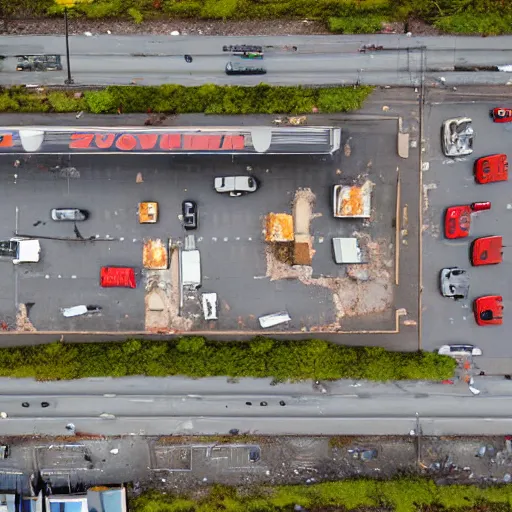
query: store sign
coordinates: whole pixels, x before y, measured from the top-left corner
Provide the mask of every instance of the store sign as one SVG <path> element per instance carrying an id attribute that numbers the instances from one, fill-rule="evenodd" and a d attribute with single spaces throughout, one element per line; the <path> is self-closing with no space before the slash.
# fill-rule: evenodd
<path id="1" fill-rule="evenodd" d="M 244 135 L 218 135 L 167 133 L 117 133 L 77 133 L 71 134 L 70 149 L 87 150 L 110 150 L 124 152 L 163 151 L 239 151 L 245 149 Z"/>

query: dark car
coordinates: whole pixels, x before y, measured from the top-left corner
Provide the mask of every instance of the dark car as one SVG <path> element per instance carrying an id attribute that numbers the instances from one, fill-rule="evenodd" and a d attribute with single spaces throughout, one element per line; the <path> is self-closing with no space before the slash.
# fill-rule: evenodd
<path id="1" fill-rule="evenodd" d="M 61 71 L 63 68 L 60 55 L 18 55 L 17 58 L 18 62 L 16 68 L 17 71 Z"/>
<path id="2" fill-rule="evenodd" d="M 247 45 L 244 44 L 240 45 L 231 45 L 227 46 L 227 45 L 223 46 L 223 52 L 230 52 L 234 54 L 242 54 L 248 52 L 254 52 L 263 53 L 263 47 L 259 45 Z"/>
<path id="3" fill-rule="evenodd" d="M 455 267 L 441 269 L 440 277 L 440 286 L 441 294 L 446 297 L 450 297 L 456 299 L 463 299 L 467 298 L 469 291 L 469 277 L 466 270 Z"/>
<path id="4" fill-rule="evenodd" d="M 266 69 L 261 66 L 254 66 L 230 62 L 227 62 L 225 69 L 225 73 L 228 75 L 259 75 L 266 74 Z"/>
<path id="5" fill-rule="evenodd" d="M 51 216 L 52 220 L 57 221 L 72 221 L 74 222 L 79 221 L 83 221 L 87 220 L 89 216 L 89 212 L 87 210 L 75 208 L 55 208 L 51 210 Z"/>
<path id="6" fill-rule="evenodd" d="M 194 201 L 188 200 L 183 201 L 182 205 L 183 225 L 186 230 L 190 230 L 197 229 L 198 222 L 197 205 Z"/>

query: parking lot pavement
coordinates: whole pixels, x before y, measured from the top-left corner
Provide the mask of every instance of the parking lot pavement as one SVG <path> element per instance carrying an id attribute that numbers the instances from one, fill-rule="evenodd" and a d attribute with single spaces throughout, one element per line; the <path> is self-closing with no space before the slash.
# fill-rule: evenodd
<path id="1" fill-rule="evenodd" d="M 476 184 L 473 177 L 473 164 L 477 158 L 495 153 L 507 152 L 512 138 L 512 126 L 493 123 L 488 110 L 501 104 L 499 100 L 495 103 L 488 100 L 480 102 L 470 102 L 453 104 L 448 101 L 427 107 L 425 122 L 428 145 L 425 161 L 429 163 L 429 169 L 423 173 L 423 182 L 428 192 L 428 206 L 424 218 L 423 257 L 423 347 L 429 351 L 446 343 L 469 343 L 479 346 L 487 357 L 504 357 L 512 355 L 507 316 L 511 304 L 509 290 L 512 284 L 508 249 L 504 248 L 504 260 L 502 264 L 478 267 L 471 267 L 469 259 L 470 242 L 479 236 L 502 235 L 505 247 L 512 238 L 512 200 L 510 194 L 510 183 L 505 182 L 482 185 Z M 475 134 L 473 155 L 454 161 L 443 156 L 440 145 L 440 131 L 442 122 L 447 118 L 466 116 L 472 117 Z M 476 201 L 492 201 L 492 210 L 472 215 L 470 235 L 467 239 L 449 240 L 444 238 L 442 219 L 447 206 L 469 204 Z M 469 270 L 470 280 L 470 292 L 468 300 L 456 302 L 440 295 L 438 282 L 440 269 L 450 266 L 458 266 Z M 475 321 L 472 309 L 473 299 L 488 294 L 502 295 L 504 300 L 504 323 L 500 326 L 478 327 Z"/>
<path id="2" fill-rule="evenodd" d="M 405 287 L 395 289 L 393 256 L 395 231 L 396 169 L 400 164 L 403 174 L 403 203 L 414 204 L 416 157 L 402 160 L 396 155 L 396 121 L 379 121 L 369 117 L 365 120 L 340 121 L 345 149 L 332 157 L 248 156 L 183 157 L 145 156 L 33 156 L 21 159 L 20 167 L 13 167 L 14 158 L 7 157 L 0 161 L 2 219 L 0 238 L 10 237 L 17 227 L 19 233 L 41 237 L 75 237 L 73 224 L 52 222 L 49 217 L 50 208 L 74 206 L 91 211 L 90 220 L 76 224 L 83 238 L 93 237 L 99 240 L 83 242 L 41 239 L 42 255 L 39 264 L 14 266 L 9 262 L 1 262 L 0 273 L 4 285 L 0 299 L 0 315 L 13 328 L 16 303 L 33 303 L 28 316 L 38 331 L 144 331 L 144 293 L 142 263 L 142 242 L 145 237 L 183 239 L 184 234 L 179 216 L 183 199 L 196 199 L 199 209 L 199 228 L 195 233 L 202 264 L 203 280 L 202 292 L 217 292 L 219 299 L 219 321 L 215 323 L 215 330 L 247 330 L 257 328 L 257 316 L 287 308 L 293 320 L 284 330 L 313 330 L 336 323 L 336 307 L 330 287 L 286 279 L 269 281 L 262 233 L 264 216 L 270 212 L 290 212 L 296 189 L 310 188 L 316 196 L 312 232 L 314 238 L 313 279 L 344 276 L 344 270 L 333 262 L 331 244 L 332 236 L 350 236 L 355 232 L 369 234 L 372 241 L 383 240 L 388 247 L 386 265 L 390 283 L 389 305 L 380 312 L 342 319 L 341 330 L 393 330 L 395 326 L 395 309 L 408 304 L 408 311 L 415 317 L 414 208 L 410 207 L 409 247 L 402 248 L 409 256 L 403 259 L 400 272 L 409 280 Z M 372 222 L 335 219 L 332 215 L 331 192 L 334 183 L 350 184 L 367 176 L 374 184 Z M 214 175 L 255 175 L 261 184 L 259 191 L 240 198 L 231 198 L 214 192 L 212 186 Z M 105 265 L 136 267 L 141 285 L 136 289 L 103 289 L 99 287 L 99 268 Z M 137 204 L 143 200 L 154 200 L 160 203 L 160 219 L 156 225 L 138 225 Z M 94 303 L 103 307 L 101 314 L 87 317 L 63 318 L 59 308 Z M 185 309 L 194 312 L 194 329 L 211 329 L 202 319 L 195 293 L 195 302 L 185 297 Z M 78 173 L 62 172 L 67 167 L 77 168 Z M 136 184 L 136 176 L 140 171 L 144 182 Z"/>

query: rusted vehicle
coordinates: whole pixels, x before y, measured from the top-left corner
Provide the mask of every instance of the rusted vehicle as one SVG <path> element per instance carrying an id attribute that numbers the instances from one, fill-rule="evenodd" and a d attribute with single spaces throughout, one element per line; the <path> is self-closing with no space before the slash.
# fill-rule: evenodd
<path id="1" fill-rule="evenodd" d="M 504 154 L 495 154 L 480 158 L 475 161 L 474 174 L 476 182 L 480 184 L 484 184 L 508 180 L 508 165 L 507 156 Z"/>
<path id="2" fill-rule="evenodd" d="M 115 287 L 136 288 L 135 269 L 128 267 L 102 267 L 100 271 L 100 283 L 101 287 L 109 288 L 110 287 Z"/>
<path id="3" fill-rule="evenodd" d="M 158 202 L 141 202 L 138 207 L 139 219 L 140 224 L 152 223 L 156 223 L 158 219 Z"/>
<path id="4" fill-rule="evenodd" d="M 503 321 L 503 311 L 502 296 L 494 295 L 484 296 L 475 299 L 473 307 L 476 322 L 479 326 L 496 325 L 502 325 Z"/>
<path id="5" fill-rule="evenodd" d="M 160 270 L 168 269 L 169 264 L 169 247 L 168 243 L 164 242 L 160 239 L 144 239 L 143 254 L 143 265 L 145 269 Z"/>
<path id="6" fill-rule="evenodd" d="M 63 68 L 60 55 L 17 55 L 17 61 L 16 71 L 61 71 Z"/>

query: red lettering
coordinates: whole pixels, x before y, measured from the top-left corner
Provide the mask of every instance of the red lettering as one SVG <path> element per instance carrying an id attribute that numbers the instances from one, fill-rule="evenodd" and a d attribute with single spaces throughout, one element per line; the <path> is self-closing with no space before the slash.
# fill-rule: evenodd
<path id="1" fill-rule="evenodd" d="M 163 134 L 160 138 L 160 149 L 165 150 L 177 149 L 181 149 L 181 134 Z"/>
<path id="2" fill-rule="evenodd" d="M 0 134 L 0 147 L 12 147 L 13 145 L 13 138 L 12 134 Z"/>
<path id="3" fill-rule="evenodd" d="M 228 135 L 224 137 L 222 146 L 222 150 L 243 150 L 245 146 L 244 137 L 243 135 L 238 135 L 234 136 Z"/>
<path id="4" fill-rule="evenodd" d="M 69 149 L 74 149 L 89 148 L 94 137 L 94 134 L 86 133 L 76 133 L 71 135 L 71 141 L 69 145 Z"/>
<path id="5" fill-rule="evenodd" d="M 116 143 L 116 147 L 121 150 L 126 151 L 130 151 L 134 149 L 137 145 L 137 140 L 133 135 L 129 134 L 121 134 L 117 140 Z"/>
<path id="6" fill-rule="evenodd" d="M 213 135 L 184 135 L 184 139 L 183 150 L 193 150 L 197 151 L 206 150 L 216 150 L 220 149 L 221 136 Z"/>
<path id="7" fill-rule="evenodd" d="M 102 149 L 106 149 L 111 147 L 114 141 L 115 135 L 116 134 L 109 133 L 111 134 L 101 135 L 99 134 L 95 135 L 95 143 L 98 148 Z"/>
<path id="8" fill-rule="evenodd" d="M 138 134 L 137 136 L 139 140 L 141 148 L 145 150 L 154 148 L 157 142 L 158 136 L 159 135 L 153 134 Z"/>

